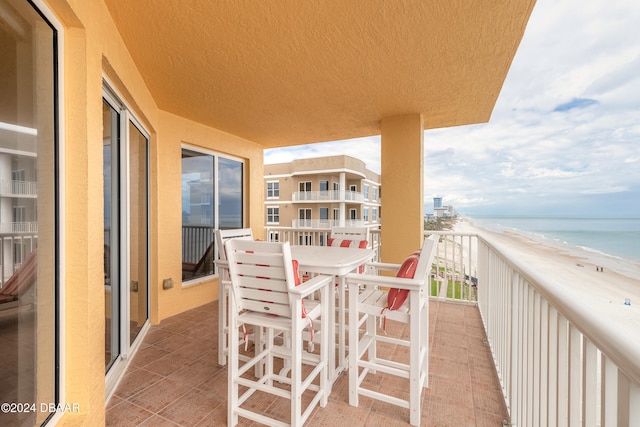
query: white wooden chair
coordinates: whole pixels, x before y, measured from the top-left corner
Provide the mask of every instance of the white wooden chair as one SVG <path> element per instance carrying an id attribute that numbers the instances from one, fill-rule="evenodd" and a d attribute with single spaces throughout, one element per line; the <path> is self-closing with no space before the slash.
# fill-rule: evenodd
<path id="1" fill-rule="evenodd" d="M 368 227 L 333 227 L 331 230 L 331 236 L 328 243 L 328 246 L 362 247 L 362 242 L 364 242 L 364 248 L 366 248 L 368 244 Z"/>
<path id="2" fill-rule="evenodd" d="M 252 230 L 249 228 L 241 229 L 216 230 L 215 234 L 218 253 L 217 263 L 219 279 L 219 286 L 218 341 L 218 361 L 219 365 L 224 365 L 227 363 L 228 346 L 228 310 L 227 306 L 228 302 L 228 292 L 231 284 L 227 264 L 227 260 L 224 248 L 225 242 L 231 239 L 253 240 Z M 244 344 L 244 339 L 238 344 L 240 345 Z"/>
<path id="3" fill-rule="evenodd" d="M 329 321 L 329 290 L 333 278 L 329 276 L 317 276 L 297 287 L 289 242 L 277 243 L 231 239 L 225 243 L 232 286 L 229 293 L 229 342 L 236 342 L 239 338 L 238 328 L 242 324 L 265 330 L 264 335 L 257 330 L 256 336 L 266 337 L 259 350 L 247 363 L 240 364 L 239 346 L 229 346 L 228 371 L 228 426 L 235 426 L 238 422 L 238 417 L 244 417 L 262 424 L 302 426 L 318 403 L 322 407 L 326 406 L 329 387 L 328 377 Z M 255 412 L 250 397 L 257 391 L 269 393 L 291 403 L 290 423 L 274 419 L 263 413 Z M 320 319 L 320 346 L 316 354 L 304 351 L 303 332 L 313 321 Z M 258 378 L 252 376 L 248 370 L 264 362 L 264 373 Z M 315 301 L 306 298 L 315 291 L 321 296 Z M 290 376 L 284 376 L 278 369 L 283 366 L 289 367 L 283 372 L 290 372 Z M 281 332 L 287 339 L 276 338 Z M 303 364 L 308 365 L 303 374 Z"/>
<path id="4" fill-rule="evenodd" d="M 345 278 L 349 289 L 349 404 L 357 407 L 360 395 L 380 400 L 409 409 L 411 425 L 419 426 L 421 416 L 420 405 L 422 388 L 428 386 L 428 353 L 430 274 L 439 236 L 433 235 L 425 239 L 421 250 L 409 256 L 402 265 L 374 263 L 381 270 L 398 270 L 397 277 L 352 273 Z M 405 389 L 409 394 L 397 393 L 391 394 L 382 389 L 378 391 L 366 387 L 365 377 L 380 373 L 394 375 L 409 380 Z M 393 337 L 377 333 L 377 320 L 386 325 L 387 319 L 409 324 L 409 338 Z M 409 360 L 392 360 L 383 358 L 381 352 L 377 351 L 377 343 L 387 343 L 409 347 Z M 376 380 L 367 383 L 380 385 L 380 374 Z M 362 292 L 357 291 L 361 285 L 368 285 Z M 388 292 L 378 287 L 389 288 Z M 364 324 L 365 330 L 358 329 Z M 407 298 L 402 302 L 403 294 Z"/>

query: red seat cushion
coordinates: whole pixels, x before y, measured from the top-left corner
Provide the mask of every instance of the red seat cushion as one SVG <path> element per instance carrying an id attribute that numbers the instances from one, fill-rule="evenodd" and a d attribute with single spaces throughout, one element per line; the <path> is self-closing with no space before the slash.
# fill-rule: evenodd
<path id="1" fill-rule="evenodd" d="M 395 277 L 404 278 L 414 278 L 415 273 L 419 260 L 419 252 L 414 252 L 405 259 Z M 409 290 L 394 288 L 390 288 L 388 294 L 387 308 L 390 310 L 397 310 L 404 304 L 409 294 Z"/>

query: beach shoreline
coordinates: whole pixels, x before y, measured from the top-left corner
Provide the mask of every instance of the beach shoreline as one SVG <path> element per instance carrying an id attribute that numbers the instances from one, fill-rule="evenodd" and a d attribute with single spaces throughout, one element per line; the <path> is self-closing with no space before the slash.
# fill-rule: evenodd
<path id="1" fill-rule="evenodd" d="M 514 260 L 553 285 L 576 301 L 584 303 L 593 310 L 594 315 L 601 313 L 618 320 L 623 327 L 637 336 L 640 325 L 640 280 L 620 273 L 613 268 L 605 267 L 601 272 L 598 265 L 587 257 L 577 256 L 573 253 L 543 243 L 513 231 L 503 232 L 492 231 L 475 225 L 464 217 L 457 222 L 452 231 L 459 233 L 479 234 Z M 630 302 L 630 306 L 624 305 L 627 298 Z"/>

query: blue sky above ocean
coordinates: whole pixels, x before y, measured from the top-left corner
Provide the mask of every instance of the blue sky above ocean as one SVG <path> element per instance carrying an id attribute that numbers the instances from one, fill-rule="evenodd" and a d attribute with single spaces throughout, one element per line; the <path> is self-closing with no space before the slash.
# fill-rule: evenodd
<path id="1" fill-rule="evenodd" d="M 489 122 L 484 124 L 425 131 L 424 164 L 425 213 L 432 211 L 432 197 L 438 196 L 461 212 L 470 215 L 555 215 L 589 217 L 640 217 L 640 63 L 640 36 L 636 28 L 640 19 L 640 3 L 620 0 L 564 1 L 538 0 Z M 380 140 L 378 136 L 265 151 L 265 163 L 287 162 L 294 159 L 346 154 L 362 159 L 372 171 L 380 172 Z"/>

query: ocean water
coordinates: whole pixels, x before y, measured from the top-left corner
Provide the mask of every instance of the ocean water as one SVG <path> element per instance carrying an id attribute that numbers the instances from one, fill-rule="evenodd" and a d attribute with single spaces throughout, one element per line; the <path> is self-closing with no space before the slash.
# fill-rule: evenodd
<path id="1" fill-rule="evenodd" d="M 477 216 L 468 219 L 475 225 L 486 229 L 500 232 L 509 231 L 521 234 L 550 246 L 556 247 L 598 265 L 611 268 L 620 273 L 640 280 L 640 218 L 580 218 L 558 217 L 521 217 L 499 216 Z"/>

